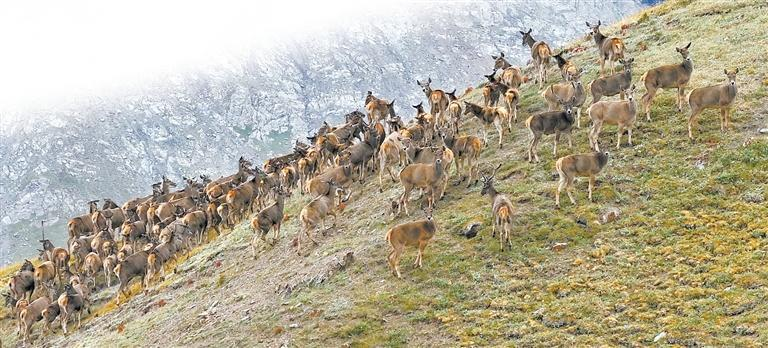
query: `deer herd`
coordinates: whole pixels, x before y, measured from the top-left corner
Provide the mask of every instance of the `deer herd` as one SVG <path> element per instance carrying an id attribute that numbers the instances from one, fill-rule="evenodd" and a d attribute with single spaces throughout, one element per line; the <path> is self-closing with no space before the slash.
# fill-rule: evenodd
<path id="1" fill-rule="evenodd" d="M 498 148 L 502 148 L 505 127 L 510 134 L 517 122 L 520 86 L 529 81 L 522 68 L 511 65 L 502 53 L 493 57 L 493 70 L 482 90 L 482 105 L 433 87 L 431 78 L 416 81 L 428 102 L 428 112 L 422 102 L 413 106 L 416 115 L 407 124 L 395 113 L 395 102 L 367 93 L 364 107 L 368 114 L 357 111 L 346 114 L 345 123 L 335 126 L 324 123 L 306 144 L 297 140 L 292 153 L 267 160 L 261 169 L 241 156 L 236 173 L 213 180 L 204 175 L 185 179 L 185 189 L 172 190 L 177 184 L 167 177 L 152 186 L 152 195 L 129 200 L 120 206 L 110 200 L 88 202 L 89 212 L 67 221 L 68 240 L 65 247 L 56 247 L 48 240 L 41 240 L 40 263 L 37 267 L 27 260 L 10 281 L 6 301 L 18 318 L 19 335 L 29 341 L 32 325 L 41 320 L 46 331 L 51 330 L 51 324 L 57 317 L 65 334 L 69 320 L 90 311 L 91 293 L 97 286 L 97 276 L 103 274 L 103 286 L 111 287 L 113 275 L 117 280 L 116 303 L 128 294 L 129 282 L 138 278 L 143 289 L 165 273 L 165 265 L 207 241 L 208 231 L 219 233 L 248 218 L 253 231 L 252 250 L 255 259 L 261 247 L 279 242 L 288 198 L 297 192 L 309 199 L 298 215 L 300 230 L 292 244 L 301 255 L 303 237 L 316 246 L 315 231 L 326 234 L 326 220 L 331 216 L 334 224 L 353 194 L 354 182 L 364 183 L 370 173 L 378 171 L 379 191 L 384 192 L 386 177 L 402 186 L 402 194 L 387 202 L 393 215 L 410 215 L 409 204 L 413 190 L 421 191 L 425 218 L 393 226 L 385 234 L 392 251 L 387 258 L 392 273 L 400 278 L 399 261 L 406 246 L 419 248 L 414 265 L 421 267 L 424 250 L 439 228 L 433 212 L 446 193 L 451 173 L 458 178 L 454 185 L 467 181 L 467 188 L 482 180 L 481 196 L 490 196 L 494 238 L 498 232 L 501 250 L 512 246 L 510 237 L 515 211 L 509 195 L 496 190 L 494 182 L 501 163 L 488 175 L 479 174 L 480 156 L 488 141 L 487 128 L 493 126 L 498 134 Z M 585 87 L 581 82 L 585 70 L 564 57 L 565 50 L 553 55 L 549 45 L 530 36 L 533 30 L 521 31 L 523 45 L 530 47 L 533 73 L 548 109 L 529 116 L 524 123 L 530 133 L 527 160 L 539 162 L 537 146 L 544 135 L 554 135 L 554 157 L 561 134 L 568 137 L 569 147 L 573 148 L 573 134 L 581 127 L 580 115 L 588 94 L 592 96 L 587 111 L 592 124 L 587 136 L 592 153 L 568 155 L 555 160 L 555 168 L 560 178 L 555 190 L 555 205 L 560 208 L 560 193 L 564 190 L 574 205 L 573 186 L 576 177 L 589 177 L 588 197 L 591 202 L 596 178 L 609 161 L 608 152 L 600 152 L 600 134 L 605 124 L 618 125 L 616 149 L 620 149 L 623 130 L 628 132 L 627 142 L 631 146 L 637 111 L 632 73 L 633 58 L 629 58 L 623 39 L 602 35 L 600 21 L 595 25 L 587 24 L 598 51 L 601 75 Z M 649 123 L 652 101 L 660 88 L 677 88 L 677 109 L 681 111 L 684 91 L 691 79 L 693 67 L 689 44 L 676 48 L 683 62 L 650 69 L 641 78 L 646 91 L 641 100 Z M 695 89 L 687 96 L 691 111 L 688 123 L 688 135 L 693 140 L 692 127 L 703 108 L 720 108 L 722 131 L 728 127 L 729 109 L 736 97 L 736 70 L 725 70 L 725 84 Z M 545 87 L 551 57 L 555 60 L 563 81 Z M 482 137 L 460 133 L 463 124 L 475 120 L 483 130 Z M 624 67 L 615 73 L 614 61 Z M 267 241 L 268 232 L 274 232 L 271 242 Z M 611 74 L 605 76 L 606 60 Z M 601 99 L 618 95 L 616 100 Z"/>

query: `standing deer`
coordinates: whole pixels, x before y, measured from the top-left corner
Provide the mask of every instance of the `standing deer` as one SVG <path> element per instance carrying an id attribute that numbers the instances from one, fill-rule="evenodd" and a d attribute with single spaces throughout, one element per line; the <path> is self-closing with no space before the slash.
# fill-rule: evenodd
<path id="1" fill-rule="evenodd" d="M 511 132 L 511 120 L 507 110 L 502 107 L 485 107 L 464 100 L 465 107 L 464 112 L 465 115 L 471 115 L 478 118 L 481 122 L 483 126 L 483 131 L 484 143 L 487 143 L 487 127 L 492 124 L 496 129 L 499 135 L 499 148 L 502 148 L 503 142 L 503 125 L 506 123 L 510 132 Z"/>
<path id="2" fill-rule="evenodd" d="M 529 46 L 531 50 L 531 54 L 535 68 L 537 69 L 537 80 L 539 84 L 539 89 L 543 88 L 546 81 L 547 73 L 547 69 L 550 63 L 550 59 L 552 52 L 549 46 L 544 41 L 536 41 L 531 35 L 532 29 L 529 28 L 528 32 L 519 31 L 522 36 L 522 44 Z"/>
<path id="3" fill-rule="evenodd" d="M 624 92 L 628 97 L 628 101 L 601 101 L 591 105 L 588 110 L 589 117 L 591 118 L 593 125 L 588 135 L 590 143 L 590 147 L 596 151 L 600 151 L 598 140 L 603 124 L 614 124 L 618 126 L 617 135 L 617 149 L 620 148 L 622 134 L 625 128 L 628 132 L 628 143 L 632 146 L 632 133 L 636 119 L 637 108 L 634 99 L 635 85 L 632 85 L 629 89 Z"/>
<path id="4" fill-rule="evenodd" d="M 449 97 L 450 102 L 448 106 L 448 114 L 450 122 L 454 132 L 458 134 L 459 130 L 461 119 L 462 108 L 461 103 L 455 95 L 456 89 L 451 92 L 447 93 Z"/>
<path id="5" fill-rule="evenodd" d="M 393 110 L 394 105 L 395 101 L 390 102 L 384 99 L 379 99 L 373 96 L 369 90 L 369 95 L 371 98 L 366 103 L 365 108 L 368 113 L 368 120 L 371 124 L 384 119 L 390 115 L 391 110 Z"/>
<path id="6" fill-rule="evenodd" d="M 620 93 L 620 99 L 624 101 L 624 91 L 628 89 L 632 83 L 632 63 L 634 62 L 634 58 L 630 58 L 625 60 L 620 58 L 619 63 L 623 64 L 623 71 L 606 77 L 597 78 L 591 82 L 589 87 L 592 97 L 591 105 L 597 102 L 604 96 L 612 96 Z"/>
<path id="7" fill-rule="evenodd" d="M 385 237 L 392 249 L 388 256 L 388 261 L 389 267 L 393 274 L 401 279 L 399 268 L 399 261 L 406 246 L 413 246 L 418 248 L 418 253 L 413 266 L 422 267 L 423 252 L 429 242 L 437 231 L 437 226 L 432 215 L 432 209 L 429 207 L 425 207 L 425 219 L 397 225 L 388 230 Z"/>
<path id="8" fill-rule="evenodd" d="M 600 32 L 601 21 L 598 21 L 597 25 L 592 25 L 588 22 L 585 24 L 592 30 L 591 34 L 596 44 L 600 56 L 601 72 L 600 71 L 601 77 L 604 76 L 604 69 L 605 61 L 609 60 L 611 74 L 614 74 L 614 66 L 613 62 L 623 58 L 625 49 L 624 40 L 614 37 L 608 38 Z"/>
<path id="9" fill-rule="evenodd" d="M 572 79 L 570 77 L 580 73 L 580 69 L 578 69 L 574 63 L 566 59 L 562 56 L 566 51 L 562 51 L 557 54 L 553 56 L 557 64 L 562 76 L 564 81 L 568 81 Z"/>
<path id="10" fill-rule="evenodd" d="M 537 146 L 542 136 L 546 134 L 555 134 L 553 155 L 557 156 L 557 146 L 561 133 L 566 133 L 569 141 L 569 147 L 572 147 L 572 138 L 571 134 L 573 126 L 575 122 L 573 115 L 572 108 L 575 102 L 575 96 L 568 101 L 557 100 L 563 105 L 564 110 L 560 111 L 552 111 L 544 112 L 531 116 L 525 121 L 531 135 L 531 140 L 528 150 L 528 160 L 530 163 L 535 156 L 536 163 L 540 161 L 537 152 Z"/>
<path id="11" fill-rule="evenodd" d="M 502 72 L 499 80 L 504 84 L 511 88 L 518 88 L 525 81 L 520 68 L 513 66 L 506 60 L 503 52 L 500 52 L 499 56 L 491 56 L 494 60 L 494 71 L 501 69 Z"/>
<path id="12" fill-rule="evenodd" d="M 334 217 L 333 227 L 336 225 L 337 216 L 335 210 L 337 209 L 336 198 L 345 190 L 333 181 L 327 183 L 328 190 L 324 194 L 317 196 L 304 207 L 300 213 L 301 229 L 313 244 L 317 245 L 318 243 L 312 236 L 312 232 L 319 224 L 325 232 L 325 220 L 329 215 Z M 301 230 L 296 239 L 296 248 L 298 254 L 301 249 Z M 340 201 L 338 205 L 349 198 L 350 193 L 347 197 Z"/>
<path id="13" fill-rule="evenodd" d="M 468 136 L 458 136 L 458 138 L 455 133 L 448 131 L 440 134 L 444 143 L 447 148 L 451 149 L 455 159 L 455 169 L 456 175 L 461 175 L 462 169 L 466 160 L 468 174 L 463 175 L 456 185 L 460 184 L 464 179 L 468 179 L 468 187 L 473 184 L 472 178 L 474 173 L 477 171 L 476 164 L 482 149 L 482 141 L 477 137 L 472 135 Z"/>
<path id="14" fill-rule="evenodd" d="M 481 191 L 481 195 L 489 195 L 492 204 L 493 224 L 493 237 L 495 237 L 497 229 L 499 230 L 500 246 L 502 253 L 504 250 L 504 244 L 511 244 L 510 236 L 512 219 L 513 206 L 508 197 L 504 194 L 497 192 L 493 185 L 493 181 L 497 171 L 501 167 L 500 163 L 489 177 L 483 176 L 481 179 L 483 186 Z"/>
<path id="15" fill-rule="evenodd" d="M 443 90 L 433 90 L 430 86 L 431 82 L 432 82 L 429 76 L 427 82 L 421 82 L 417 80 L 417 83 L 422 89 L 429 101 L 430 107 L 430 113 L 436 117 L 441 119 L 445 118 L 445 112 L 449 103 L 448 98 Z"/>
<path id="16" fill-rule="evenodd" d="M 694 89 L 688 94 L 688 102 L 691 109 L 691 113 L 688 123 L 688 136 L 693 141 L 692 128 L 697 122 L 697 117 L 704 109 L 711 108 L 719 108 L 721 112 L 720 120 L 721 122 L 721 131 L 725 132 L 729 126 L 730 108 L 734 102 L 737 94 L 736 75 L 739 71 L 738 68 L 732 71 L 724 70 L 725 75 L 727 76 L 727 81 L 722 84 Z"/>
<path id="17" fill-rule="evenodd" d="M 576 154 L 563 157 L 557 160 L 555 166 L 560 178 L 556 193 L 556 206 L 560 208 L 560 192 L 565 189 L 572 204 L 576 204 L 571 192 L 575 177 L 589 177 L 588 196 L 590 201 L 592 201 L 592 193 L 595 182 L 595 176 L 606 166 L 609 156 L 609 152 L 594 152 L 589 154 Z"/>
<path id="18" fill-rule="evenodd" d="M 572 98 L 576 98 L 572 106 L 576 108 L 576 122 L 577 128 L 580 128 L 580 121 L 581 107 L 586 100 L 586 93 L 580 79 L 584 69 L 580 69 L 576 74 L 570 76 L 571 80 L 561 83 L 552 85 L 540 94 L 546 101 L 548 105 L 548 111 L 553 111 L 557 109 L 558 104 L 558 100 L 568 100 Z"/>
<path id="19" fill-rule="evenodd" d="M 682 112 L 682 106 L 684 91 L 691 77 L 694 68 L 692 60 L 689 54 L 689 50 L 691 43 L 689 42 L 685 47 L 675 49 L 683 57 L 683 62 L 679 64 L 664 65 L 647 71 L 641 78 L 646 88 L 647 92 L 643 95 L 642 100 L 647 120 L 650 121 L 650 107 L 658 89 L 669 88 L 678 88 L 677 101 L 678 112 Z"/>
<path id="20" fill-rule="evenodd" d="M 407 215 L 409 215 L 407 204 L 410 198 L 410 194 L 413 189 L 417 187 L 427 191 L 429 207 L 433 207 L 435 203 L 435 191 L 443 187 L 444 173 L 444 168 L 442 164 L 442 153 L 435 158 L 435 162 L 431 164 L 416 163 L 408 165 L 400 171 L 399 175 L 401 184 L 403 185 L 404 191 L 400 198 L 400 208 L 404 209 Z"/>

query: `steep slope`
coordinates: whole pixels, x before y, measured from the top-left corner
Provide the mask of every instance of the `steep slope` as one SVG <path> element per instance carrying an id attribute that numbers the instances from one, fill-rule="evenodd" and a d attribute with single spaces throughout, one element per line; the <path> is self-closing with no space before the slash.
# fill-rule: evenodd
<path id="1" fill-rule="evenodd" d="M 413 3 L 390 12 L 363 15 L 345 20 L 327 32 L 307 32 L 303 37 L 286 39 L 273 47 L 254 49 L 240 56 L 229 57 L 221 64 L 186 73 L 157 77 L 156 83 L 131 89 L 120 95 L 109 95 L 15 114 L 0 113 L 0 265 L 33 253 L 40 220 L 48 220 L 49 230 L 62 232 L 67 218 L 82 213 L 88 200 L 109 197 L 118 202 L 150 192 L 149 186 L 163 174 L 180 183 L 182 176 L 208 172 L 213 178 L 234 171 L 234 160 L 241 154 L 258 162 L 289 150 L 294 139 L 301 139 L 325 120 L 337 123 L 351 110 L 360 109 L 367 90 L 372 89 L 378 95 L 397 99 L 396 110 L 409 118 L 412 110 L 407 103 L 423 96 L 413 80 L 432 76 L 437 86 L 464 89 L 482 73 L 489 74 L 488 57 L 503 49 L 514 61 L 524 63 L 529 55 L 520 42 L 517 31 L 531 26 L 540 38 L 560 45 L 584 30 L 583 21 L 592 19 L 592 11 L 599 8 L 603 22 L 613 21 L 641 8 L 635 1 L 600 4 L 584 1 L 519 3 L 477 2 L 446 5 L 435 3 Z M 569 16 L 549 16 L 553 13 L 565 13 Z"/>
<path id="2" fill-rule="evenodd" d="M 679 61 L 673 47 L 690 41 L 695 67 L 692 88 L 723 81 L 722 68 L 741 67 L 739 100 L 733 114 L 734 129 L 721 135 L 715 111 L 703 114 L 698 142 L 686 140 L 686 115 L 674 111 L 674 91 L 665 91 L 655 99 L 652 123 L 639 121 L 634 146 L 614 150 L 615 127 L 606 127 L 601 141 L 613 154 L 608 168 L 600 175 L 594 203 L 586 202 L 586 182 L 579 181 L 576 207 L 566 202 L 561 210 L 554 210 L 554 162 L 548 137 L 540 148 L 541 164 L 524 162 L 528 133 L 519 121 L 504 150 L 484 148 L 481 167 L 486 171 L 501 163 L 499 190 L 509 193 L 517 207 L 511 252 L 499 252 L 498 242 L 490 237 L 490 203 L 479 195 L 480 187 L 451 186 L 444 201 L 439 202 L 436 218 L 442 229 L 427 249 L 422 270 L 407 266 L 416 254 L 410 249 L 402 262 L 404 280 L 391 277 L 384 259 L 389 251 L 383 237 L 387 228 L 410 218 L 393 221 L 382 215 L 385 201 L 400 193 L 400 187 L 390 184 L 382 195 L 373 182 L 355 186 L 354 197 L 337 224 L 306 257 L 297 256 L 289 242 L 298 231 L 296 215 L 307 198 L 293 199 L 287 208 L 290 216 L 283 229 L 287 234 L 276 246 L 260 245 L 260 256 L 253 262 L 248 245 L 252 235 L 245 223 L 211 243 L 185 262 L 155 290 L 137 296 L 117 310 L 105 305 L 97 317 L 88 319 L 81 330 L 69 337 L 49 336 L 44 339 L 47 345 L 274 346 L 284 344 L 299 346 L 430 346 L 649 345 L 658 336 L 661 342 L 676 345 L 752 346 L 766 344 L 764 334 L 768 328 L 765 294 L 767 268 L 763 260 L 768 250 L 765 197 L 768 174 L 768 139 L 757 130 L 766 126 L 768 71 L 761 59 L 768 44 L 761 31 L 768 25 L 767 5 L 751 1 L 713 2 L 670 1 L 624 20 L 631 25 L 626 40 L 630 55 L 636 58 L 635 79 L 652 66 Z M 589 47 L 573 59 L 588 70 L 587 82 L 596 76 L 596 53 L 591 41 L 579 40 L 571 45 Z M 534 86 L 523 87 L 523 117 L 545 108 Z M 607 226 L 594 223 L 599 212 L 609 205 L 621 208 L 623 217 Z M 454 234 L 472 220 L 485 223 L 479 237 L 469 240 Z M 575 149 L 562 148 L 560 155 L 588 151 L 585 128 L 575 131 Z M 3 320 L 3 342 L 13 342 L 10 321 Z M 565 251 L 551 251 L 548 246 L 567 241 Z M 466 133 L 477 132 L 474 120 L 466 123 Z M 588 222 L 585 229 L 575 222 L 580 218 Z M 353 262 L 344 261 L 348 252 L 353 252 Z M 604 30 L 615 35 L 616 26 Z"/>

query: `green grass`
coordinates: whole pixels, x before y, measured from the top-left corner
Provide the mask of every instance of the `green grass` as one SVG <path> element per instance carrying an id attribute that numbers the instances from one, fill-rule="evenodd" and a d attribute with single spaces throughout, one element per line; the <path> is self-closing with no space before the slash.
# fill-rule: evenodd
<path id="1" fill-rule="evenodd" d="M 483 150 L 480 167 L 485 172 L 502 162 L 497 189 L 508 194 L 516 207 L 511 250 L 500 252 L 498 239 L 491 238 L 490 202 L 479 194 L 480 187 L 449 186 L 446 199 L 440 202 L 434 216 L 441 229 L 425 251 L 423 269 L 412 268 L 416 252 L 409 248 L 401 261 L 402 280 L 394 278 L 387 269 L 384 235 L 388 227 L 420 216 L 392 221 L 381 214 L 386 201 L 400 193 L 400 186 L 387 182 L 384 194 L 369 199 L 368 193 L 377 192 L 379 182 L 374 176 L 364 185 L 356 184 L 352 201 L 340 217 L 339 226 L 305 257 L 287 264 L 280 261 L 295 256 L 289 242 L 298 232 L 297 214 L 308 199 L 291 199 L 286 208 L 289 219 L 282 228 L 289 237 L 276 247 L 262 247 L 256 269 L 247 248 L 252 234 L 244 223 L 178 265 L 182 272 L 166 282 L 195 280 L 188 290 L 179 290 L 171 303 L 144 316 L 129 310 L 104 314 L 104 320 L 125 314 L 131 318 L 123 334 L 96 330 L 88 333 L 88 344 L 142 345 L 161 330 L 157 325 L 171 320 L 175 327 L 190 328 L 175 344 L 266 345 L 381 347 L 444 346 L 650 346 L 658 333 L 668 333 L 661 343 L 674 345 L 765 346 L 768 323 L 767 285 L 768 207 L 758 199 L 768 200 L 768 141 L 756 131 L 766 126 L 765 102 L 768 68 L 761 61 L 768 43 L 762 30 L 768 26 L 767 5 L 752 1 L 668 1 L 622 21 L 632 25 L 625 40 L 631 57 L 635 57 L 634 80 L 656 65 L 680 62 L 674 47 L 690 42 L 695 69 L 690 88 L 723 82 L 722 68 L 740 67 L 738 100 L 733 113 L 733 129 L 723 135 L 715 110 L 703 113 L 695 143 L 686 139 L 687 109 L 680 115 L 674 106 L 674 91 L 661 91 L 653 103 L 652 122 L 638 120 L 634 146 L 615 149 L 615 127 L 605 127 L 600 139 L 612 155 L 608 166 L 600 176 L 592 204 L 587 201 L 585 179 L 577 182 L 577 206 L 565 200 L 561 209 L 554 209 L 554 161 L 548 136 L 538 150 L 543 162 L 531 165 L 524 161 L 528 135 L 520 119 L 502 151 L 491 146 Z M 306 284 L 288 297 L 273 294 L 274 281 L 302 279 L 303 272 L 346 250 L 355 251 L 355 262 L 320 284 Z M 250 323 L 242 322 L 240 312 L 219 318 L 214 326 L 196 319 L 201 306 L 187 316 L 176 314 L 214 295 L 240 307 L 260 291 L 272 297 L 251 311 Z M 580 40 L 570 45 L 590 48 L 570 58 L 588 72 L 583 82 L 589 82 L 599 73 L 592 41 Z M 546 108 L 535 85 L 522 87 L 521 119 Z M 558 155 L 589 151 L 584 127 L 574 132 L 575 149 L 560 145 Z M 610 205 L 623 211 L 620 220 L 603 226 L 596 222 L 601 211 Z M 468 222 L 483 222 L 482 232 L 471 241 L 456 235 Z M 473 120 L 462 126 L 467 134 L 477 134 L 477 124 Z M 9 322 L 3 321 L 3 341 L 12 342 Z M 219 270 L 210 267 L 211 257 L 226 262 Z M 548 247 L 561 242 L 569 243 L 563 251 L 553 251 Z M 550 68 L 549 83 L 555 83 L 560 74 Z M 464 98 L 480 101 L 477 88 Z M 616 35 L 619 24 L 604 30 Z M 587 221 L 587 228 L 575 223 L 578 218 Z"/>

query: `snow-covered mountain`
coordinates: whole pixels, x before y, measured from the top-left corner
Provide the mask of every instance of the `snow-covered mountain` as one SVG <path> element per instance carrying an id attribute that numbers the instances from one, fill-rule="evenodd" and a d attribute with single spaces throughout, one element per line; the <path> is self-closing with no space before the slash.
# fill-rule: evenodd
<path id="1" fill-rule="evenodd" d="M 409 4 L 387 14 L 364 15 L 339 22 L 333 30 L 310 33 L 283 41 L 264 50 L 256 50 L 192 72 L 156 78 L 156 82 L 118 94 L 73 101 L 67 105 L 45 105 L 36 110 L 0 115 L 0 264 L 34 253 L 39 233 L 40 220 L 47 220 L 46 233 L 60 244 L 66 237 L 64 225 L 68 217 L 85 212 L 87 200 L 109 197 L 120 203 L 133 196 L 149 194 L 151 184 L 165 174 L 180 183 L 182 175 L 210 174 L 213 178 L 233 172 L 240 154 L 257 162 L 288 150 L 294 139 L 301 139 L 324 120 L 339 123 L 345 113 L 362 108 L 365 94 L 370 89 L 378 96 L 396 100 L 396 111 L 410 119 L 413 109 L 409 106 L 425 99 L 415 80 L 431 77 L 435 88 L 464 90 L 492 71 L 491 55 L 502 51 L 516 64 L 525 65 L 530 53 L 521 43 L 519 31 L 532 27 L 534 38 L 547 40 L 556 51 L 560 44 L 588 33 L 584 21 L 612 22 L 644 6 L 640 1 L 543 1 L 537 2 L 427 3 Z"/>

